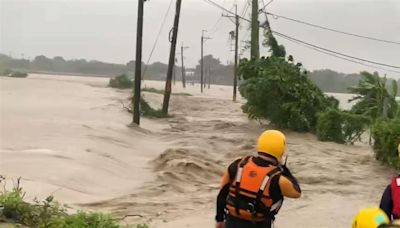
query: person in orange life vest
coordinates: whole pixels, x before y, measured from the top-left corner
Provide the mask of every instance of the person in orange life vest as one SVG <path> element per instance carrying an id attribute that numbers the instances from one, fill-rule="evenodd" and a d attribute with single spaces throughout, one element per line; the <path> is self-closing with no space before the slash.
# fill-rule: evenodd
<path id="1" fill-rule="evenodd" d="M 398 177 L 393 177 L 391 183 L 386 188 L 382 196 L 380 204 L 380 208 L 386 213 L 391 220 L 396 219 L 400 219 L 400 175 L 396 176 Z M 400 160 L 400 145 L 399 143 L 397 150 Z"/>
<path id="2" fill-rule="evenodd" d="M 297 198 L 301 197 L 301 190 L 297 180 L 292 174 L 285 164 L 281 163 L 282 157 L 286 147 L 286 142 L 285 135 L 279 131 L 273 130 L 267 130 L 260 135 L 257 144 L 257 156 L 249 156 L 236 160 L 230 164 L 223 176 L 220 191 L 217 198 L 216 228 L 270 228 L 278 212 L 282 205 L 284 197 Z"/>

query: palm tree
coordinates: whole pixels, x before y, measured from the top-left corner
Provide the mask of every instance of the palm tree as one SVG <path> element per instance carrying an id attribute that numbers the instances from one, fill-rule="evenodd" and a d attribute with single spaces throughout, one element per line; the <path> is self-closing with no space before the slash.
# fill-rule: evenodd
<path id="1" fill-rule="evenodd" d="M 359 82 L 358 86 L 352 87 L 348 89 L 353 93 L 358 94 L 358 95 L 350 100 L 348 101 L 353 101 L 358 100 L 359 102 L 353 106 L 352 111 L 358 114 L 362 114 L 370 117 L 374 120 L 381 117 L 386 118 L 392 118 L 396 117 L 400 113 L 399 104 L 396 100 L 398 89 L 397 83 L 393 81 L 389 92 L 388 88 L 386 76 L 382 78 L 376 72 L 373 74 L 366 72 L 362 72 L 361 74 L 363 77 Z"/>

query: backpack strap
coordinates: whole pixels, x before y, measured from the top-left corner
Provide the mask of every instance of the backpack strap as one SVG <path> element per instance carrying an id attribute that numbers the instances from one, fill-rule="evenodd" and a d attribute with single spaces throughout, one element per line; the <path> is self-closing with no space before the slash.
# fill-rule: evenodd
<path id="1" fill-rule="evenodd" d="M 243 172 L 243 168 L 248 162 L 251 157 L 252 156 L 247 156 L 243 158 L 238 165 L 238 168 L 237 173 L 235 179 L 235 195 L 236 193 L 235 200 L 235 204 L 236 212 L 239 216 L 240 214 L 240 207 L 239 209 L 240 201 L 240 183 L 242 176 Z"/>
<path id="2" fill-rule="evenodd" d="M 276 168 L 267 173 L 263 180 L 263 181 L 257 193 L 257 194 L 254 207 L 259 209 L 262 204 L 261 200 L 263 196 L 265 188 L 270 181 L 272 177 L 281 173 L 281 171 L 279 167 Z M 279 209 L 282 204 L 282 202 L 280 199 L 279 201 L 275 203 L 270 207 L 266 213 L 270 213 L 272 211 L 280 210 Z"/>

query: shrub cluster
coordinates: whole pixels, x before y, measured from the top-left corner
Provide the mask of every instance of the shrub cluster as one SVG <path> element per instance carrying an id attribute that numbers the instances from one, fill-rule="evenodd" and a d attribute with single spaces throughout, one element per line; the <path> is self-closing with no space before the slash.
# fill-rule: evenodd
<path id="1" fill-rule="evenodd" d="M 367 116 L 359 115 L 344 111 L 341 111 L 337 109 L 330 108 L 324 112 L 319 113 L 316 132 L 319 140 L 324 141 L 333 141 L 339 143 L 351 143 L 351 144 L 360 139 L 361 136 L 369 126 L 370 120 Z"/>
<path id="2" fill-rule="evenodd" d="M 17 225 L 40 228 L 122 228 L 117 219 L 114 218 L 110 215 L 96 212 L 89 212 L 79 211 L 74 214 L 68 214 L 66 208 L 55 201 L 51 195 L 42 201 L 35 199 L 33 203 L 27 203 L 24 199 L 25 194 L 20 186 L 20 183 L 19 179 L 11 191 L 7 191 L 5 188 L 5 178 L 0 175 L 0 183 L 3 184 L 3 189 L 0 193 L 0 220 Z M 148 228 L 148 225 L 138 225 L 137 228 Z"/>
<path id="3" fill-rule="evenodd" d="M 125 89 L 132 88 L 133 86 L 133 81 L 130 79 L 129 79 L 127 75 L 123 74 L 121 75 L 120 75 L 110 79 L 109 84 L 110 87 L 114 88 Z"/>
<path id="4" fill-rule="evenodd" d="M 400 142 L 400 118 L 399 117 L 392 119 L 380 119 L 373 125 L 372 130 L 372 136 L 374 140 L 374 149 L 377 159 L 382 161 L 385 163 L 390 165 L 399 170 L 400 170 L 400 158 L 397 152 L 397 147 Z"/>

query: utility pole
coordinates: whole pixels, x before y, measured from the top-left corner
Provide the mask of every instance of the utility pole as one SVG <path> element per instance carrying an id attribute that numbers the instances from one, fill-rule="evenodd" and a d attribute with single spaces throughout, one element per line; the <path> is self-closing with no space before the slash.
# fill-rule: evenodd
<path id="1" fill-rule="evenodd" d="M 201 81 L 200 85 L 201 89 L 201 93 L 203 93 L 203 47 L 204 39 L 203 35 L 204 37 L 204 32 L 205 30 L 202 31 L 201 42 L 201 60 L 200 67 L 201 77 L 200 81 Z"/>
<path id="2" fill-rule="evenodd" d="M 204 69 L 203 54 L 203 45 L 205 41 L 205 40 L 210 39 L 212 39 L 208 37 L 204 37 L 204 32 L 206 32 L 206 30 L 202 30 L 201 43 L 201 65 L 200 63 L 201 71 L 200 69 L 201 73 L 201 83 L 200 85 L 201 89 L 201 93 L 203 93 L 204 77 L 203 73 Z"/>
<path id="3" fill-rule="evenodd" d="M 235 17 L 234 15 L 235 21 L 235 29 L 234 33 L 232 30 L 230 33 L 231 37 L 235 39 L 235 43 L 234 58 L 235 62 L 234 63 L 234 67 L 233 86 L 233 101 L 236 101 L 237 93 L 237 81 L 238 55 L 238 47 L 239 29 L 239 16 L 237 13 L 237 5 L 235 5 Z M 222 15 L 225 17 L 232 18 L 232 16 L 228 15 Z M 234 34 L 234 37 L 232 37 L 232 34 Z"/>
<path id="4" fill-rule="evenodd" d="M 185 48 L 186 49 L 190 47 L 184 47 L 183 43 L 182 41 L 181 50 L 181 61 L 182 67 L 181 65 L 182 73 L 182 82 L 183 88 L 186 88 L 186 78 L 184 64 L 184 56 L 183 52 Z"/>
<path id="5" fill-rule="evenodd" d="M 251 29 L 251 59 L 259 59 L 259 22 L 258 17 L 259 11 L 258 4 L 258 0 L 252 0 L 252 10 Z"/>
<path id="6" fill-rule="evenodd" d="M 237 93 L 237 80 L 238 74 L 237 76 L 238 60 L 238 46 L 239 28 L 239 17 L 237 13 L 237 4 L 236 6 L 236 12 L 235 19 L 236 24 L 235 39 L 235 57 L 234 72 L 233 89 L 233 101 L 236 101 Z"/>
<path id="7" fill-rule="evenodd" d="M 173 69 L 173 84 L 175 87 L 176 79 L 176 65 L 177 59 L 175 58 Z"/>
<path id="8" fill-rule="evenodd" d="M 208 89 L 210 89 L 211 79 L 211 68 L 212 67 L 208 66 Z"/>
<path id="9" fill-rule="evenodd" d="M 174 21 L 174 25 L 172 29 L 172 36 L 171 45 L 167 75 L 165 88 L 164 95 L 163 105 L 162 110 L 164 114 L 168 114 L 169 101 L 171 92 L 171 82 L 173 71 L 173 70 L 175 63 L 175 56 L 177 37 L 178 33 L 179 21 L 181 5 L 181 0 L 177 0 L 176 5 L 176 12 Z"/>
<path id="10" fill-rule="evenodd" d="M 136 53 L 135 66 L 135 83 L 133 93 L 133 123 L 137 124 L 138 126 L 140 123 L 140 104 L 141 82 L 141 74 L 142 46 L 143 24 L 143 12 L 144 4 L 145 0 L 138 0 L 138 7 L 137 28 Z"/>

